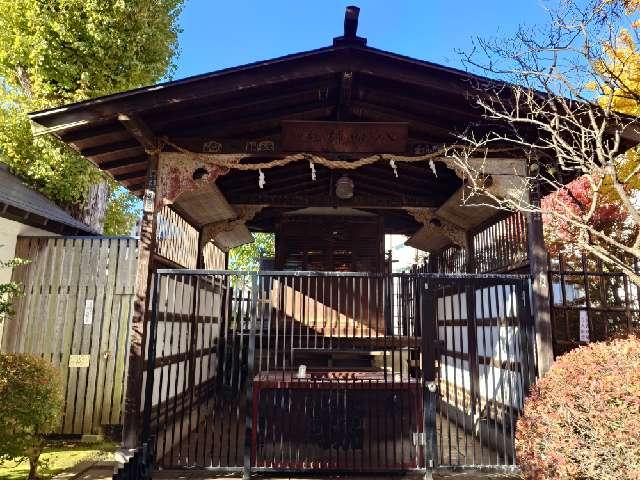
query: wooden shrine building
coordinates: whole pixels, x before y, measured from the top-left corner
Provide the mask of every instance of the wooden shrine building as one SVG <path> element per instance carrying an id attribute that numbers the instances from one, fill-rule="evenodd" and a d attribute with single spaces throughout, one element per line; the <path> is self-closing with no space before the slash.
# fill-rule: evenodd
<path id="1" fill-rule="evenodd" d="M 464 205 L 465 180 L 445 149 L 456 142 L 458 133 L 472 129 L 478 135 L 505 127 L 486 120 L 472 102 L 476 93 L 498 83 L 462 71 L 373 48 L 357 34 L 358 8 L 348 6 L 343 35 L 335 38 L 331 46 L 115 94 L 30 114 L 35 134 L 54 134 L 144 200 L 144 205 L 124 423 L 126 447 L 137 448 L 143 427 L 141 420 L 143 370 L 153 373 L 145 341 L 168 337 L 161 329 L 149 334 L 149 321 L 168 321 L 163 309 L 177 299 L 154 307 L 150 294 L 155 280 L 162 274 L 183 285 L 225 285 L 242 290 L 225 275 L 225 251 L 253 240 L 249 232 L 273 232 L 276 239 L 275 274 L 264 287 L 265 277 L 255 276 L 245 303 L 237 303 L 238 312 L 261 323 L 260 306 L 271 302 L 270 316 L 283 312 L 281 327 L 290 319 L 301 332 L 282 339 L 294 352 L 279 368 L 290 376 L 298 366 L 295 359 L 330 347 L 318 338 L 318 314 L 311 320 L 298 320 L 296 297 L 307 307 L 300 316 L 325 308 L 346 289 L 351 293 L 337 310 L 337 315 L 370 317 L 353 337 L 368 338 L 366 352 L 385 361 L 368 381 L 394 369 L 385 362 L 412 362 L 411 348 L 421 349 L 422 375 L 413 367 L 400 371 L 403 388 L 413 388 L 415 381 L 429 387 L 439 374 L 441 396 L 451 391 L 466 398 L 458 407 L 473 422 L 493 422 L 506 433 L 517 411 L 517 401 L 498 403 L 486 386 L 490 375 L 520 379 L 522 386 L 500 395 L 522 395 L 528 380 L 517 377 L 534 368 L 533 362 L 525 368 L 526 337 L 535 343 L 538 371 L 543 374 L 552 362 L 546 260 L 540 218 L 511 215 L 487 206 Z M 425 277 L 392 277 L 385 261 L 384 234 L 407 234 L 407 244 L 430 253 L 430 272 L 454 275 L 431 311 L 425 306 Z M 192 375 L 203 375 L 203 362 L 226 344 L 226 353 L 245 344 L 260 350 L 273 330 L 249 328 L 241 332 L 236 323 L 226 323 L 229 333 L 207 347 L 195 348 L 201 337 L 193 336 L 191 349 L 162 357 L 164 363 L 193 361 L 199 366 L 188 374 L 191 401 L 205 408 L 214 390 L 202 389 Z M 266 468 L 258 459 L 266 445 L 254 431 L 254 449 L 237 459 L 221 447 L 229 461 L 196 460 L 205 447 L 213 452 L 216 440 L 195 441 L 195 454 L 177 454 L 175 444 L 166 455 L 178 455 L 166 465 L 198 465 L 253 469 Z M 496 195 L 509 195 L 529 167 L 522 154 L 514 151 L 490 156 L 484 169 Z M 506 317 L 507 303 L 524 301 L 513 315 L 520 319 L 518 357 L 499 359 L 500 349 L 479 348 L 481 335 L 516 327 Z M 256 371 L 254 391 L 270 385 L 270 358 L 276 358 L 283 344 L 278 342 L 252 365 L 245 353 L 238 357 Z M 504 318 L 494 327 L 478 320 L 488 306 L 479 305 L 490 287 L 504 296 L 499 311 L 486 318 Z M 424 432 L 436 434 L 434 424 L 420 422 L 402 448 L 414 451 Z M 342 356 L 358 342 L 344 343 L 352 322 L 331 338 Z M 342 283 L 322 283 L 321 272 L 357 272 Z M 458 302 L 456 317 L 436 325 L 428 320 L 445 315 L 447 301 Z M 341 469 L 342 463 L 292 463 L 287 468 Z M 462 324 L 469 338 L 448 348 L 441 332 L 460 334 Z M 277 307 L 275 285 L 293 290 L 291 309 L 285 300 Z M 419 453 L 409 463 L 433 468 L 438 459 Z M 530 278 L 533 284 L 531 304 L 515 295 Z M 361 456 L 370 432 L 348 447 Z M 158 427 L 174 418 L 157 406 Z M 254 398 L 254 427 L 260 430 L 263 420 Z M 375 330 L 372 312 L 385 319 L 386 327 Z M 437 373 L 459 364 L 468 374 Z M 506 445 L 498 456 L 506 463 L 514 461 Z M 479 302 L 476 309 L 460 302 L 462 294 Z M 525 311 L 532 311 L 532 331 L 527 333 Z M 223 324 L 224 313 L 203 316 Z M 463 464 L 494 464 L 483 457 Z M 228 383 L 239 392 L 245 374 L 238 374 L 240 384 Z M 467 342 L 476 348 L 476 358 L 466 350 Z M 446 410 L 444 402 L 436 409 L 442 418 Z M 185 318 L 199 315 L 196 305 Z M 153 356 L 165 350 L 159 342 Z M 435 337 L 427 340 L 428 325 Z M 175 269 L 155 275 L 158 269 Z M 304 272 L 320 272 L 316 278 Z"/>

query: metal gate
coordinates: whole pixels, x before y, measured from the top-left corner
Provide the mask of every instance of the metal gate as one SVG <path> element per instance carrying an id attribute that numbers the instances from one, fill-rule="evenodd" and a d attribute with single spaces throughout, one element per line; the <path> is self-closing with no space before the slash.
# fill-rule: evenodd
<path id="1" fill-rule="evenodd" d="M 147 337 L 144 412 L 145 436 L 153 438 L 157 469 L 196 468 L 225 471 L 350 472 L 391 472 L 422 471 L 441 466 L 513 466 L 513 433 L 524 394 L 533 378 L 533 330 L 528 305 L 528 278 L 523 276 L 457 276 L 413 273 L 385 275 L 335 272 L 253 272 L 158 270 L 155 276 L 151 317 Z"/>

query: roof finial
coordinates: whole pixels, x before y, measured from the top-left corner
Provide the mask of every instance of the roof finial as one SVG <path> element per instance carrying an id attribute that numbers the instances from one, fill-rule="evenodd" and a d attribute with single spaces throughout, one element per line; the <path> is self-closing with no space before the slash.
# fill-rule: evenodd
<path id="1" fill-rule="evenodd" d="M 358 22 L 360 8 L 356 6 L 347 6 L 346 8 L 344 20 L 344 32 L 343 36 L 335 37 L 333 41 L 333 46 L 346 45 L 358 45 L 365 46 L 367 41 L 366 38 L 360 37 L 357 36 Z"/>
<path id="2" fill-rule="evenodd" d="M 360 12 L 360 8 L 356 6 L 347 6 L 346 8 L 344 22 L 344 38 L 355 38 L 357 33 L 359 12 Z"/>

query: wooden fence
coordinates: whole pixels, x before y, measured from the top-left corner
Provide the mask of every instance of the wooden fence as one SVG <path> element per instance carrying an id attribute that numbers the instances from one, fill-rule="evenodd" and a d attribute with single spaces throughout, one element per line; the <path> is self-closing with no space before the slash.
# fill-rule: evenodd
<path id="1" fill-rule="evenodd" d="M 15 306 L 16 314 L 6 320 L 1 349 L 6 352 L 29 352 L 44 357 L 60 369 L 65 397 L 65 406 L 59 432 L 65 434 L 102 434 L 104 426 L 120 424 L 121 418 L 127 362 L 129 326 L 132 310 L 137 260 L 137 240 L 132 238 L 84 237 L 20 237 L 16 247 L 16 257 L 30 260 L 30 264 L 14 268 L 13 280 L 24 284 L 25 295 L 17 300 Z"/>

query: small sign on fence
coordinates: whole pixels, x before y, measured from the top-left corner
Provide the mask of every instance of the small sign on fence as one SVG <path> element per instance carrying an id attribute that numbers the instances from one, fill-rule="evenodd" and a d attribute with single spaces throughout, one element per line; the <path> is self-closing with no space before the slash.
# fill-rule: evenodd
<path id="1" fill-rule="evenodd" d="M 69 368 L 85 368 L 89 367 L 90 355 L 75 355 L 71 354 L 69 358 Z"/>
<path id="2" fill-rule="evenodd" d="M 590 342 L 589 321 L 588 316 L 588 312 L 585 310 L 580 310 L 579 321 L 579 338 L 580 342 Z"/>
<path id="3" fill-rule="evenodd" d="M 88 325 L 92 324 L 93 316 L 94 299 L 86 299 L 85 301 L 85 305 L 83 323 L 84 325 Z"/>

